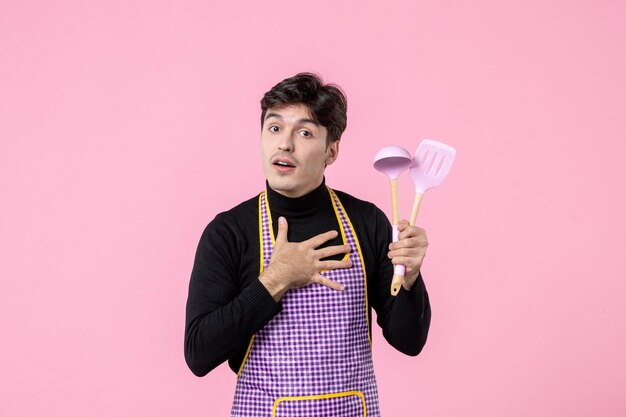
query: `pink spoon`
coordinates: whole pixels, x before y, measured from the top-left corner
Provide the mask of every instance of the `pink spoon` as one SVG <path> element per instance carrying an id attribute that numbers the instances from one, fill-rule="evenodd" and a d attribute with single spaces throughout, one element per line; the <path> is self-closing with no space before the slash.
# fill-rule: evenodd
<path id="1" fill-rule="evenodd" d="M 398 227 L 399 218 L 397 188 L 397 180 L 401 173 L 411 166 L 413 158 L 407 150 L 398 146 L 387 146 L 378 151 L 374 159 L 374 168 L 388 176 L 390 180 L 392 203 L 393 242 L 398 240 Z M 394 268 L 394 277 L 391 282 L 399 280 L 400 284 L 405 273 L 405 265 L 396 265 Z M 394 294 L 393 289 L 391 294 L 396 295 L 398 291 Z"/>
<path id="2" fill-rule="evenodd" d="M 410 170 L 410 175 L 415 185 L 416 193 L 410 220 L 410 225 L 415 225 L 424 192 L 441 184 L 448 174 L 453 164 L 455 158 L 456 152 L 455 148 L 437 141 L 425 139 L 420 144 L 416 150 Z M 394 274 L 391 291 L 392 295 L 396 295 L 399 291 L 404 275 Z"/>

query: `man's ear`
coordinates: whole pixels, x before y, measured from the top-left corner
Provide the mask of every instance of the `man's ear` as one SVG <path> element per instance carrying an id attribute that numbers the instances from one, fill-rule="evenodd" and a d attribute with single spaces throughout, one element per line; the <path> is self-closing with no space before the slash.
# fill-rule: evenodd
<path id="1" fill-rule="evenodd" d="M 337 159 L 339 151 L 339 140 L 337 140 L 332 142 L 328 145 L 327 150 L 327 157 L 325 163 L 326 166 L 331 164 Z"/>

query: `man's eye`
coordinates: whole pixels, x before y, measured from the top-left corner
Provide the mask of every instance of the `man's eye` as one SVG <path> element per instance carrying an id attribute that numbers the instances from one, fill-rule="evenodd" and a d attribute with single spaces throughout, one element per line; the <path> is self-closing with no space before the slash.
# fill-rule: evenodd
<path id="1" fill-rule="evenodd" d="M 302 130 L 301 132 L 300 130 L 300 134 L 305 137 L 310 137 L 312 136 L 311 132 L 310 132 L 306 130 Z"/>
<path id="2" fill-rule="evenodd" d="M 270 126 L 269 129 L 270 131 L 275 133 L 279 131 L 280 130 L 278 126 L 272 125 L 274 126 Z"/>

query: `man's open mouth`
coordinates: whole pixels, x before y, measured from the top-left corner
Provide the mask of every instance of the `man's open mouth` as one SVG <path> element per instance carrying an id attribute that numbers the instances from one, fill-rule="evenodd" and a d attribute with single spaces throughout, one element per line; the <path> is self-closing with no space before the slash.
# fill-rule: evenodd
<path id="1" fill-rule="evenodd" d="M 281 167 L 292 168 L 296 167 L 291 162 L 283 160 L 277 160 L 273 162 L 273 165 Z"/>

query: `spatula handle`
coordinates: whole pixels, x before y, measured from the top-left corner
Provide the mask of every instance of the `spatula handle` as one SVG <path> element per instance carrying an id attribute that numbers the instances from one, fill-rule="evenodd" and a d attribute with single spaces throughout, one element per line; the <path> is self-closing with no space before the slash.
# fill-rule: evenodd
<path id="1" fill-rule="evenodd" d="M 402 284 L 406 269 L 404 265 L 394 265 L 394 274 L 392 279 L 391 290 L 391 295 L 396 296 L 399 292 Z M 393 242 L 398 241 L 398 237 L 399 233 L 397 224 L 393 224 Z"/>
<path id="2" fill-rule="evenodd" d="M 416 193 L 415 197 L 412 211 L 410 221 L 410 225 L 415 225 L 417 216 L 420 208 L 423 195 L 424 194 L 418 193 Z"/>
<path id="3" fill-rule="evenodd" d="M 399 292 L 402 285 L 405 273 L 405 265 L 395 265 L 394 270 L 394 274 L 392 279 L 391 290 L 391 295 L 396 296 Z"/>
<path id="4" fill-rule="evenodd" d="M 399 292 L 402 285 L 406 269 L 404 265 L 394 265 L 394 274 L 392 279 L 391 290 L 391 295 L 396 296 Z M 419 193 L 416 193 L 410 220 L 410 225 L 415 225 L 416 220 L 421 204 L 423 194 Z M 397 224 L 393 224 L 393 240 L 394 242 L 398 240 L 398 233 Z"/>

